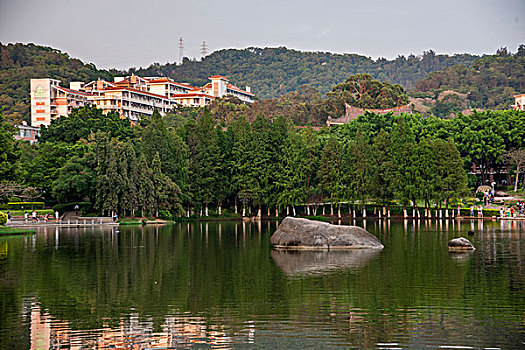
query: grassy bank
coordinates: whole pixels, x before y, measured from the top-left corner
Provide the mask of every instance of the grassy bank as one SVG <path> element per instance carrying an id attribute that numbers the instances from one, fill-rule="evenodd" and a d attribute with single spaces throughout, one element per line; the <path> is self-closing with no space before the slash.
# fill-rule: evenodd
<path id="1" fill-rule="evenodd" d="M 14 228 L 2 226 L 0 226 L 0 236 L 13 235 L 36 234 L 35 233 L 37 232 L 34 230 L 22 228 Z"/>

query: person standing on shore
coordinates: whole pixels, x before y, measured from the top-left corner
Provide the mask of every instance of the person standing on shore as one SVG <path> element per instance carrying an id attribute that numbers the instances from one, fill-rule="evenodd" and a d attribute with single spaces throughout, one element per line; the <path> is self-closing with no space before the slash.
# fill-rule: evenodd
<path id="1" fill-rule="evenodd" d="M 55 220 L 58 221 L 59 219 L 59 212 L 57 211 L 55 211 Z"/>
<path id="2" fill-rule="evenodd" d="M 27 211 L 25 211 L 24 216 L 25 223 L 26 222 L 28 222 L 29 215 Z"/>
<path id="3" fill-rule="evenodd" d="M 32 215 L 32 220 L 33 222 L 37 222 L 37 214 L 35 210 L 33 210 Z"/>
<path id="4" fill-rule="evenodd" d="M 5 223 L 11 223 L 11 214 L 9 210 L 7 213 L 7 222 Z"/>

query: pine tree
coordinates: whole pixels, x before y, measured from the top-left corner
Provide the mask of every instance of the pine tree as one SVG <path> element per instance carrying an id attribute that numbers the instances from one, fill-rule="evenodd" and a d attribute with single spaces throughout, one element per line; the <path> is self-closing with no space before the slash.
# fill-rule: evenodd
<path id="1" fill-rule="evenodd" d="M 343 162 L 343 151 L 341 145 L 335 138 L 331 137 L 323 148 L 321 155 L 321 160 L 318 175 L 320 186 L 323 192 L 329 196 L 330 200 L 331 215 L 334 215 L 333 206 L 334 199 L 338 198 L 341 194 L 341 181 Z"/>

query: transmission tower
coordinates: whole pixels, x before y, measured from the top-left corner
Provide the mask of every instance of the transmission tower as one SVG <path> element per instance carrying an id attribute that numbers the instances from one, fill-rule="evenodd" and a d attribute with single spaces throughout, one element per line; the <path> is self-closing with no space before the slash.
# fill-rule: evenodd
<path id="1" fill-rule="evenodd" d="M 207 55 L 208 51 L 207 44 L 206 46 L 206 41 L 203 41 L 201 47 L 201 51 L 202 57 L 205 57 Z"/>
<path id="2" fill-rule="evenodd" d="M 179 40 L 179 64 L 182 65 L 184 56 L 183 50 L 184 48 L 183 37 L 181 36 Z"/>

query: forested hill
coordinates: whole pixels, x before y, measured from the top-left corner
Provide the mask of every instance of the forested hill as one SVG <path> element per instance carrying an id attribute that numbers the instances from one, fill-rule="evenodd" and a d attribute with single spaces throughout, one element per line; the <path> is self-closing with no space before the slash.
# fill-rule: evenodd
<path id="1" fill-rule="evenodd" d="M 505 48 L 498 50 L 495 55 L 486 56 L 475 61 L 468 67 L 463 65 L 457 65 L 432 73 L 426 78 L 418 82 L 416 86 L 418 91 L 428 93 L 429 97 L 437 99 L 436 107 L 443 109 L 445 113 L 455 112 L 468 107 L 499 109 L 508 109 L 513 102 L 513 95 L 525 92 L 525 45 L 520 45 L 516 53 L 512 54 Z M 456 92 L 451 95 L 451 91 Z"/>
<path id="2" fill-rule="evenodd" d="M 10 119 L 19 123 L 22 119 L 30 120 L 30 98 L 29 94 L 31 78 L 51 78 L 61 80 L 63 86 L 69 87 L 69 82 L 75 80 L 87 82 L 99 78 L 112 79 L 112 74 L 105 70 L 99 70 L 92 64 L 86 64 L 78 59 L 72 58 L 56 49 L 32 44 L 10 44 L 4 45 L 0 42 L 0 108 L 5 107 L 4 114 Z"/>
<path id="3" fill-rule="evenodd" d="M 214 52 L 199 61 L 185 59 L 183 65 L 169 64 L 161 65 L 156 63 L 147 68 L 131 69 L 127 72 L 145 76 L 168 76 L 177 81 L 200 85 L 207 83 L 209 76 L 218 74 L 226 76 L 235 84 L 241 87 L 250 86 L 255 94 L 261 99 L 281 96 L 289 92 L 298 91 L 301 85 L 311 85 L 324 95 L 335 85 L 344 81 L 351 75 L 359 73 L 368 73 L 376 79 L 400 84 L 407 89 L 414 87 L 417 81 L 426 77 L 429 73 L 458 64 L 468 66 L 480 56 L 465 54 L 458 54 L 453 56 L 439 55 L 432 51 L 425 52 L 420 56 L 400 56 L 393 60 L 380 59 L 376 60 L 356 54 L 336 54 L 324 52 L 302 52 L 281 47 L 277 48 L 252 48 L 243 49 L 227 49 Z"/>

